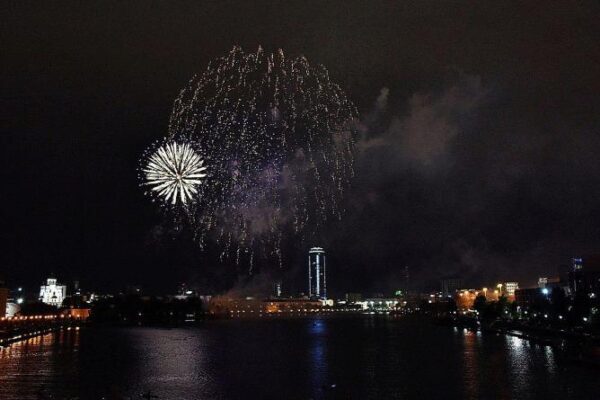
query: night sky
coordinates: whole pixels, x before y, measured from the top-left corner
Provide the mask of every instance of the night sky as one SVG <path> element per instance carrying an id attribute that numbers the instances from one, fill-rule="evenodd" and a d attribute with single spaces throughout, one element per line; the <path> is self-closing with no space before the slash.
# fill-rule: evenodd
<path id="1" fill-rule="evenodd" d="M 52 271 L 63 281 L 78 278 L 87 288 L 118 289 L 135 282 L 156 291 L 173 291 L 178 281 L 195 282 L 206 291 L 231 284 L 233 270 L 205 258 L 189 238 L 160 235 L 162 216 L 138 186 L 136 169 L 140 155 L 151 142 L 165 135 L 173 101 L 182 87 L 212 59 L 239 45 L 249 52 L 261 45 L 269 52 L 282 48 L 289 56 L 305 55 L 312 64 L 323 63 L 361 112 L 357 176 L 348 199 L 346 219 L 331 228 L 322 244 L 329 253 L 330 287 L 335 294 L 347 291 L 386 292 L 397 287 L 406 264 L 416 285 L 429 285 L 441 277 L 458 274 L 474 285 L 502 279 L 532 284 L 540 274 L 550 276 L 573 255 L 600 253 L 600 6 L 598 2 L 529 2 L 511 5 L 505 2 L 373 1 L 287 1 L 151 2 L 3 2 L 1 6 L 2 78 L 2 253 L 0 271 L 11 284 L 37 285 Z M 286 267 L 295 272 L 305 265 L 304 252 Z"/>

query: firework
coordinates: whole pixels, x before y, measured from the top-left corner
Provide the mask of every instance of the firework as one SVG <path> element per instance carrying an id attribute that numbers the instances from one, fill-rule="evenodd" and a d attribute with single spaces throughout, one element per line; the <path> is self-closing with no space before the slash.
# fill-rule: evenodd
<path id="1" fill-rule="evenodd" d="M 314 238 L 329 219 L 342 217 L 341 200 L 354 174 L 353 167 L 356 109 L 339 86 L 330 80 L 328 72 L 323 66 L 311 66 L 304 57 L 286 59 L 281 50 L 275 54 L 266 54 L 260 47 L 256 53 L 245 53 L 237 46 L 229 54 L 211 62 L 206 70 L 193 78 L 176 99 L 170 121 L 167 140 L 175 143 L 192 141 L 199 146 L 210 167 L 210 178 L 207 184 L 195 185 L 171 194 L 168 198 L 196 202 L 187 219 L 201 247 L 209 241 L 217 244 L 222 258 L 233 258 L 237 263 L 246 262 L 251 266 L 258 257 L 282 260 L 282 240 L 293 234 L 304 239 Z M 171 173 L 168 180 L 177 189 Z"/>
<path id="2" fill-rule="evenodd" d="M 204 162 L 200 156 L 196 153 L 188 143 L 169 142 L 158 148 L 149 158 L 143 170 L 145 181 L 145 185 L 151 187 L 151 191 L 161 198 L 163 201 L 172 205 L 180 204 L 185 205 L 189 202 L 194 200 L 195 196 L 198 192 L 197 188 L 206 176 Z"/>

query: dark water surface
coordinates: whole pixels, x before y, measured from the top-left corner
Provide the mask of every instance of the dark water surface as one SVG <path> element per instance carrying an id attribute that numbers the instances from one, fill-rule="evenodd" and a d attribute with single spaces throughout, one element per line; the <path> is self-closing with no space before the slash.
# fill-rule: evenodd
<path id="1" fill-rule="evenodd" d="M 197 327 L 171 329 L 147 328 L 90 328 L 66 331 L 28 340 L 0 350 L 0 400 L 129 398 L 140 399 L 140 395 L 149 391 L 159 399 L 471 399 L 600 399 L 600 370 L 560 361 L 550 347 L 532 344 L 519 338 L 473 333 L 451 328 L 433 326 L 428 323 L 378 317 L 351 318 L 248 320 L 212 321 Z"/>

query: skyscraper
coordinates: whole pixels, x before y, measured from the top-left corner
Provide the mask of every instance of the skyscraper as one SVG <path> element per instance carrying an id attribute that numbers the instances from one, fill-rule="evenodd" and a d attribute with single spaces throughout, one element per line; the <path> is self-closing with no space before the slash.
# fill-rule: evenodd
<path id="1" fill-rule="evenodd" d="M 569 274 L 569 284 L 572 294 L 582 293 L 587 294 L 592 294 L 596 297 L 596 292 L 600 291 L 600 255 L 592 255 L 581 258 L 573 258 L 572 268 Z"/>
<path id="2" fill-rule="evenodd" d="M 308 293 L 310 298 L 327 299 L 326 284 L 326 258 L 324 249 L 320 247 L 313 247 L 309 250 L 308 265 L 308 278 L 309 282 Z"/>

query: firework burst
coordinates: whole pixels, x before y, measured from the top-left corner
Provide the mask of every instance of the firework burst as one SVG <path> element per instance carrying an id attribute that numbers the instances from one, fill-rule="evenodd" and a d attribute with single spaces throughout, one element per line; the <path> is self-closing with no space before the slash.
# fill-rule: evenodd
<path id="1" fill-rule="evenodd" d="M 192 142 L 198 146 L 210 167 L 210 183 L 199 185 L 195 170 L 189 186 L 180 186 L 170 162 L 161 168 L 165 156 L 156 156 L 148 173 L 154 183 L 154 190 L 162 194 L 166 201 L 196 202 L 194 207 L 188 211 L 186 221 L 194 232 L 199 245 L 204 248 L 207 242 L 216 243 L 222 259 L 233 258 L 236 263 L 248 263 L 251 269 L 257 258 L 282 260 L 282 241 L 291 236 L 307 239 L 315 239 L 328 219 L 342 217 L 341 200 L 354 174 L 353 167 L 356 109 L 338 85 L 331 81 L 327 70 L 322 66 L 311 66 L 304 57 L 287 59 L 281 50 L 274 54 L 267 54 L 260 47 L 256 53 L 247 53 L 235 46 L 230 53 L 211 62 L 206 70 L 193 78 L 176 99 L 170 121 L 167 141 L 177 143 Z"/>
<path id="2" fill-rule="evenodd" d="M 198 187 L 206 176 L 204 162 L 202 158 L 197 154 L 189 143 L 167 142 L 150 155 L 142 171 L 144 175 L 145 185 L 149 186 L 151 191 L 166 203 L 173 205 L 181 204 L 186 205 L 190 202 L 195 200 L 195 197 L 198 193 Z"/>

